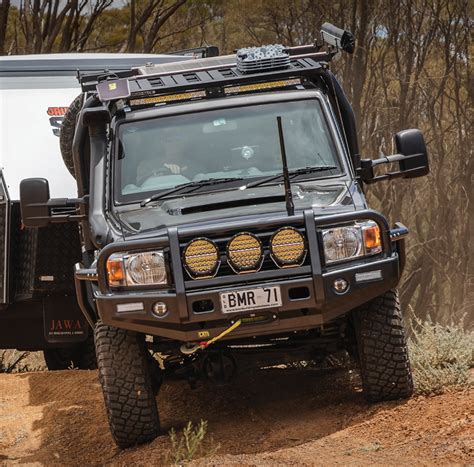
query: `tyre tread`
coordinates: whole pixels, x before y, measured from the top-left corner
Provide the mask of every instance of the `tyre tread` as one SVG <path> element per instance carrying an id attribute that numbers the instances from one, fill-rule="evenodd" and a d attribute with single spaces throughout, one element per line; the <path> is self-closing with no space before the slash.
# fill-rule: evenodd
<path id="1" fill-rule="evenodd" d="M 109 326 L 99 322 L 96 326 L 95 332 L 96 350 L 98 362 L 100 382 L 102 386 L 111 432 L 116 443 L 121 449 L 151 441 L 160 434 L 160 422 L 155 397 L 149 372 L 149 363 L 143 335 L 133 332 Z"/>
<path id="2" fill-rule="evenodd" d="M 84 95 L 80 94 L 73 100 L 65 114 L 61 125 L 60 138 L 60 150 L 65 165 L 72 176 L 75 177 L 75 171 L 73 157 L 73 142 L 75 133 L 75 129 L 78 116 L 82 108 L 84 100 Z"/>
<path id="3" fill-rule="evenodd" d="M 371 401 L 393 400 L 411 397 L 413 390 L 413 383 L 407 345 L 404 330 L 398 294 L 397 290 L 390 290 L 370 302 L 356 313 L 355 321 L 358 345 L 358 350 L 364 394 Z"/>

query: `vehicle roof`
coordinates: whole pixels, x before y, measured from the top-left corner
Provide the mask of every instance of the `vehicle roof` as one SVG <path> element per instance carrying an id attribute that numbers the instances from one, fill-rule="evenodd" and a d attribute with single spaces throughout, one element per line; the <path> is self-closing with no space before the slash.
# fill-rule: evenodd
<path id="1" fill-rule="evenodd" d="M 10 55 L 0 56 L 0 61 L 4 61 L 29 60 L 27 61 L 36 60 L 75 60 L 84 58 L 90 59 L 119 58 L 148 57 L 169 57 L 173 55 L 165 54 L 152 54 L 130 53 L 53 53 L 49 54 L 38 54 L 16 55 Z"/>
<path id="2" fill-rule="evenodd" d="M 75 72 L 79 67 L 81 71 L 98 71 L 106 69 L 113 70 L 121 70 L 136 66 L 143 66 L 146 62 L 157 64 L 189 60 L 193 57 L 180 55 L 150 54 L 79 53 L 61 54 L 21 55 L 0 57 L 0 75 L 5 76 L 19 75 L 27 73 L 62 72 Z"/>

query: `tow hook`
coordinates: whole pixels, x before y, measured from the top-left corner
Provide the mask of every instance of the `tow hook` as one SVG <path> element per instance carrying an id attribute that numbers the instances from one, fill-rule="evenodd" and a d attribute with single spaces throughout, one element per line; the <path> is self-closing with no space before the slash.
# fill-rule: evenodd
<path id="1" fill-rule="evenodd" d="M 181 353 L 185 355 L 191 355 L 200 350 L 203 350 L 236 329 L 242 324 L 242 320 L 238 319 L 240 320 L 237 321 L 217 336 L 207 341 L 203 341 L 193 345 L 188 343 L 182 345 L 180 348 Z"/>

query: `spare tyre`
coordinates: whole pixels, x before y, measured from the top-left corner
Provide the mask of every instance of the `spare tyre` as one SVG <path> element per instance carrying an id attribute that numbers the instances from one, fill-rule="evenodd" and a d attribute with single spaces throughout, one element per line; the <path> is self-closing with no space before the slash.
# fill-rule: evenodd
<path id="1" fill-rule="evenodd" d="M 68 170 L 75 179 L 75 174 L 73 156 L 73 143 L 77 119 L 80 112 L 83 106 L 84 100 L 84 94 L 81 94 L 76 97 L 69 107 L 65 115 L 61 126 L 60 137 L 60 149 L 63 160 Z"/>

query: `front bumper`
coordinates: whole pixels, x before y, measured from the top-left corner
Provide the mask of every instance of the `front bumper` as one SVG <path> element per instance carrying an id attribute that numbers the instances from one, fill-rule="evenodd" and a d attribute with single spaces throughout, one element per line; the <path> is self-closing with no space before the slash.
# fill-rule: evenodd
<path id="1" fill-rule="evenodd" d="M 114 243 L 104 248 L 99 258 L 97 271 L 99 284 L 94 293 L 95 302 L 99 316 L 104 323 L 126 329 L 186 342 L 193 342 L 214 337 L 230 326 L 236 319 L 245 318 L 244 323 L 229 338 L 238 338 L 269 334 L 279 334 L 287 332 L 315 328 L 336 318 L 396 286 L 400 278 L 402 259 L 396 244 L 392 242 L 385 217 L 373 211 L 366 210 L 353 213 L 318 217 L 311 211 L 294 216 L 269 219 L 263 222 L 277 228 L 283 225 L 299 224 L 304 226 L 308 242 L 309 264 L 293 269 L 281 269 L 195 281 L 186 280 L 181 264 L 180 244 L 189 237 L 194 238 L 207 233 L 194 229 L 190 231 L 175 228 L 169 229 L 168 238 L 121 242 Z M 176 288 L 168 290 L 111 291 L 104 280 L 106 276 L 105 265 L 107 259 L 113 252 L 137 250 L 149 248 L 168 248 Z M 381 227 L 384 254 L 326 268 L 322 265 L 316 231 L 318 227 L 352 221 L 359 219 L 374 219 Z M 281 290 L 282 306 L 266 310 L 223 313 L 220 304 L 220 293 L 278 284 Z M 345 294 L 337 294 L 333 287 L 334 279 L 344 278 L 350 285 Z M 158 301 L 166 304 L 168 311 L 162 318 L 152 313 L 153 305 Z M 229 233 L 235 226 L 206 227 L 206 231 Z M 237 232 L 251 227 L 240 223 Z M 377 277 L 372 279 L 360 274 L 368 272 Z"/>

